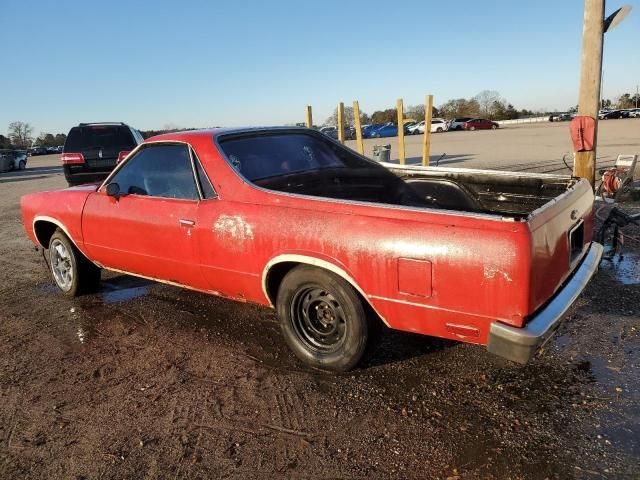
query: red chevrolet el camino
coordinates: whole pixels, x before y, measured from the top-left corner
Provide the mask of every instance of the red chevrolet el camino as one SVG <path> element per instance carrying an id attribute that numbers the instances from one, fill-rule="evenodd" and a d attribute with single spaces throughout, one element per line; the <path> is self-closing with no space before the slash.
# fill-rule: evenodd
<path id="1" fill-rule="evenodd" d="M 594 194 L 586 180 L 563 176 L 404 166 L 375 163 L 314 130 L 298 128 L 270 128 L 262 129 L 222 129 L 173 133 L 150 138 L 129 154 L 103 183 L 25 195 L 20 202 L 25 229 L 32 241 L 49 252 L 52 276 L 60 290 L 71 297 L 98 286 L 101 268 L 121 272 L 230 298 L 276 307 L 285 340 L 297 356 L 311 366 L 336 371 L 350 370 L 358 363 L 376 326 L 386 324 L 390 328 L 485 345 L 490 352 L 524 364 L 551 335 L 596 270 L 603 248 L 592 240 Z"/>

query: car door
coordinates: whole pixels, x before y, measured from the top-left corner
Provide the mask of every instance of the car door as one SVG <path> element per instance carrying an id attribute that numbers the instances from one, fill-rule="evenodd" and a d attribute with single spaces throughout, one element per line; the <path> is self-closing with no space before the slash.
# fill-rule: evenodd
<path id="1" fill-rule="evenodd" d="M 195 180 L 193 162 L 190 147 L 183 143 L 166 143 L 146 144 L 115 171 L 108 184 L 118 184 L 119 195 L 107 195 L 106 186 L 89 196 L 85 204 L 82 219 L 82 229 L 86 249 L 92 259 L 105 267 L 143 276 L 198 288 L 202 287 L 203 283 L 197 263 L 197 255 L 193 233 L 201 194 Z"/>

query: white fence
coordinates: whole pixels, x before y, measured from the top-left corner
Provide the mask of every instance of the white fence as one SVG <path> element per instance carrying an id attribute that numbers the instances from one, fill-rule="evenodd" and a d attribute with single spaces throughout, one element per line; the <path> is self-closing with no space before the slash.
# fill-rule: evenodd
<path id="1" fill-rule="evenodd" d="M 496 122 L 501 125 L 522 124 L 529 123 L 548 122 L 550 117 L 551 116 L 545 116 L 529 118 L 507 120 L 502 120 Z"/>

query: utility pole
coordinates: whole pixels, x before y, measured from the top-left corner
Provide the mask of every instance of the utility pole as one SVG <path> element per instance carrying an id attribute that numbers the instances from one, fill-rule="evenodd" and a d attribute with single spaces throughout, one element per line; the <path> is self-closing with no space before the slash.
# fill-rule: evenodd
<path id="1" fill-rule="evenodd" d="M 635 105 L 636 110 L 638 107 L 638 100 L 640 95 L 639 92 L 639 87 L 637 84 L 636 88 Z"/>
<path id="2" fill-rule="evenodd" d="M 618 25 L 631 9 L 631 6 L 623 6 L 606 18 L 604 17 L 605 7 L 605 0 L 585 0 L 580 85 L 578 116 L 586 116 L 594 119 L 593 150 L 575 152 L 574 175 L 588 179 L 593 188 L 595 181 L 595 170 L 598 122 L 598 114 L 600 105 L 602 74 L 602 61 L 604 37 L 604 33 Z"/>
<path id="3" fill-rule="evenodd" d="M 575 152 L 574 175 L 585 178 L 593 185 L 595 181 L 595 167 L 597 136 L 598 116 L 600 101 L 602 70 L 602 61 L 604 30 L 604 16 L 605 0 L 585 0 L 583 35 L 580 86 L 578 105 L 578 115 L 591 117 L 595 119 L 593 143 L 593 150 Z"/>

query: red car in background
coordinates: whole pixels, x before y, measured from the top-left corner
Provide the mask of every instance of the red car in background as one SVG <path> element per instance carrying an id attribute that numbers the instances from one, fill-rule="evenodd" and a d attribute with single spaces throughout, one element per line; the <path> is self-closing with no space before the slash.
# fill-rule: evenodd
<path id="1" fill-rule="evenodd" d="M 464 130 L 468 130 L 475 131 L 473 130 L 491 129 L 495 130 L 495 129 L 499 128 L 499 124 L 495 122 L 486 119 L 476 118 L 465 122 L 463 126 Z"/>

